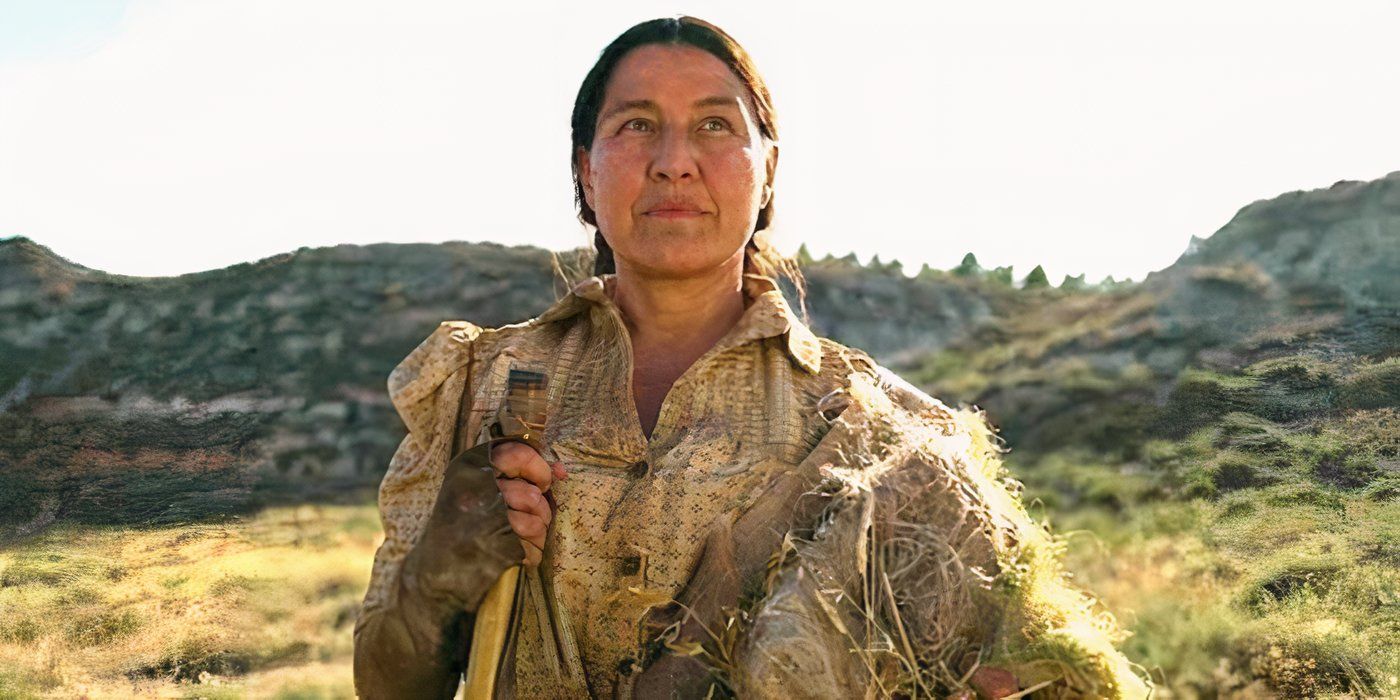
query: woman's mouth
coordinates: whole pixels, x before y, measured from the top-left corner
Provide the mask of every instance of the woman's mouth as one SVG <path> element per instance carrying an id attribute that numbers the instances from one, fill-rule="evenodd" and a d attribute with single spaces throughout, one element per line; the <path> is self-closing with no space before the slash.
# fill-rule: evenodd
<path id="1" fill-rule="evenodd" d="M 674 219 L 696 218 L 704 215 L 704 212 L 692 210 L 672 209 L 660 209 L 647 212 L 646 215 L 659 218 Z"/>

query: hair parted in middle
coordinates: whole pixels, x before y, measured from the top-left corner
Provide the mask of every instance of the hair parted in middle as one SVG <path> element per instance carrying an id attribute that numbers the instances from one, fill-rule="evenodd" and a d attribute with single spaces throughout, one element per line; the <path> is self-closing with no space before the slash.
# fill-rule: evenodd
<path id="1" fill-rule="evenodd" d="M 751 99 L 761 136 L 767 144 L 778 141 L 776 117 L 769 90 L 748 53 L 730 35 L 711 23 L 691 16 L 680 15 L 641 22 L 625 31 L 604 48 L 595 64 L 583 80 L 575 100 L 571 121 L 572 136 L 570 158 L 579 221 L 595 229 L 593 275 L 616 272 L 613 254 L 597 224 L 596 214 L 585 199 L 578 158 L 580 149 L 586 152 L 591 150 L 608 81 L 621 59 L 633 49 L 650 44 L 690 45 L 710 53 L 727 65 L 745 86 Z M 805 305 L 805 283 L 796 261 L 780 254 L 768 241 L 768 230 L 773 221 L 776 192 L 772 192 L 758 216 L 745 252 L 747 267 L 772 278 L 786 277 L 796 290 L 803 318 L 807 316 Z"/>

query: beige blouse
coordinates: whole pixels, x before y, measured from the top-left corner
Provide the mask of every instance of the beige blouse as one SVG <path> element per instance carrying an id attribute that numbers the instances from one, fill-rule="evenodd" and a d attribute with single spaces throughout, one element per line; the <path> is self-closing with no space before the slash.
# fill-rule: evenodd
<path id="1" fill-rule="evenodd" d="M 958 436 L 952 411 L 879 366 L 864 352 L 815 336 L 791 310 L 771 279 L 747 273 L 743 282 L 747 306 L 739 322 L 672 385 L 649 439 L 641 428 L 632 395 L 632 351 L 620 309 L 611 300 L 613 274 L 587 279 L 539 316 L 519 324 L 482 328 L 466 321 L 445 321 L 392 371 L 388 382 L 392 402 L 410 430 L 394 455 L 378 496 L 386 537 L 376 559 L 361 619 L 384 603 L 406 554 L 423 531 L 451 453 L 487 441 L 486 418 L 496 412 L 511 368 L 544 372 L 548 379 L 547 458 L 562 460 L 570 475 L 553 486 L 556 510 L 539 570 L 542 598 L 527 598 L 512 659 L 515 696 L 628 698 L 644 659 L 655 652 L 657 626 L 675 617 L 674 600 L 713 618 L 721 608 L 732 610 L 742 596 L 773 585 L 773 553 L 784 551 L 785 537 L 831 505 L 827 498 L 810 498 L 813 486 L 832 478 L 832 467 L 853 466 L 851 455 L 843 454 L 856 440 L 817 449 L 850 402 L 853 377 L 889 409 L 918 410 L 925 423 L 948 426 L 937 431 L 945 471 L 976 468 L 956 454 L 967 454 L 966 436 Z M 984 576 L 997 571 L 997 551 L 1015 547 L 1018 525 L 978 510 L 959 521 L 968 533 L 965 557 Z M 843 674 L 861 675 L 851 659 L 817 659 L 807 672 L 798 667 L 806 651 L 784 657 L 795 660 L 773 673 L 807 673 L 800 683 L 824 685 L 838 698 L 857 687 Z M 461 427 L 451 425 L 464 394 L 471 402 Z M 711 570 L 701 560 L 722 553 L 727 565 Z M 748 679 L 755 692 L 783 679 Z M 647 620 L 669 606 L 673 617 Z M 561 647 L 561 659 L 544 650 Z"/>

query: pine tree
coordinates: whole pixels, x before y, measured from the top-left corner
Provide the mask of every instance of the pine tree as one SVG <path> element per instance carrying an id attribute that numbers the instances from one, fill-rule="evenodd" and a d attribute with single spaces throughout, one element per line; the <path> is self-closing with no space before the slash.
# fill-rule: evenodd
<path id="1" fill-rule="evenodd" d="M 1077 276 L 1072 276 L 1066 275 L 1059 286 L 1060 289 L 1076 291 L 1085 289 L 1086 285 L 1084 272 Z"/>
<path id="2" fill-rule="evenodd" d="M 964 277 L 972 277 L 977 276 L 983 271 L 974 254 L 969 251 L 964 257 L 959 265 L 953 269 L 953 274 Z"/>
<path id="3" fill-rule="evenodd" d="M 1050 287 L 1048 278 L 1041 265 L 1037 265 L 1028 275 L 1023 285 L 1023 289 L 1042 289 Z"/>
<path id="4" fill-rule="evenodd" d="M 989 281 L 1009 287 L 1013 286 L 1013 266 L 1000 266 L 990 271 L 986 276 Z"/>

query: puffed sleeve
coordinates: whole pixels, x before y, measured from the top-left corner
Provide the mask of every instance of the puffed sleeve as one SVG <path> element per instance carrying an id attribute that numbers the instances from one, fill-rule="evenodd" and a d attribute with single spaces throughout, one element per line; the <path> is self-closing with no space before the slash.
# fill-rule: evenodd
<path id="1" fill-rule="evenodd" d="M 472 345 L 483 329 L 467 321 L 444 321 L 391 371 L 387 384 L 392 403 L 409 431 L 393 455 L 379 489 L 378 506 L 386 539 L 376 552 L 371 579 L 362 610 L 362 615 L 384 602 L 403 560 L 420 535 L 436 499 L 449 457 L 459 405 L 468 383 Z"/>
<path id="2" fill-rule="evenodd" d="M 824 466 L 821 491 L 828 505 L 807 537 L 790 538 L 772 561 L 765 588 L 736 647 L 734 684 L 741 697 L 846 697 L 906 695 L 954 696 L 971 692 L 967 682 L 976 664 L 1013 672 L 1022 690 L 1035 688 L 1032 698 L 1144 698 L 1150 689 L 1113 644 L 1121 638 L 1114 620 L 1066 582 L 1052 538 L 1028 516 L 1020 501 L 1019 485 L 1004 475 L 989 426 L 980 413 L 947 407 L 881 367 L 852 377 L 850 406 L 837 419 L 821 447 L 839 458 Z"/>

